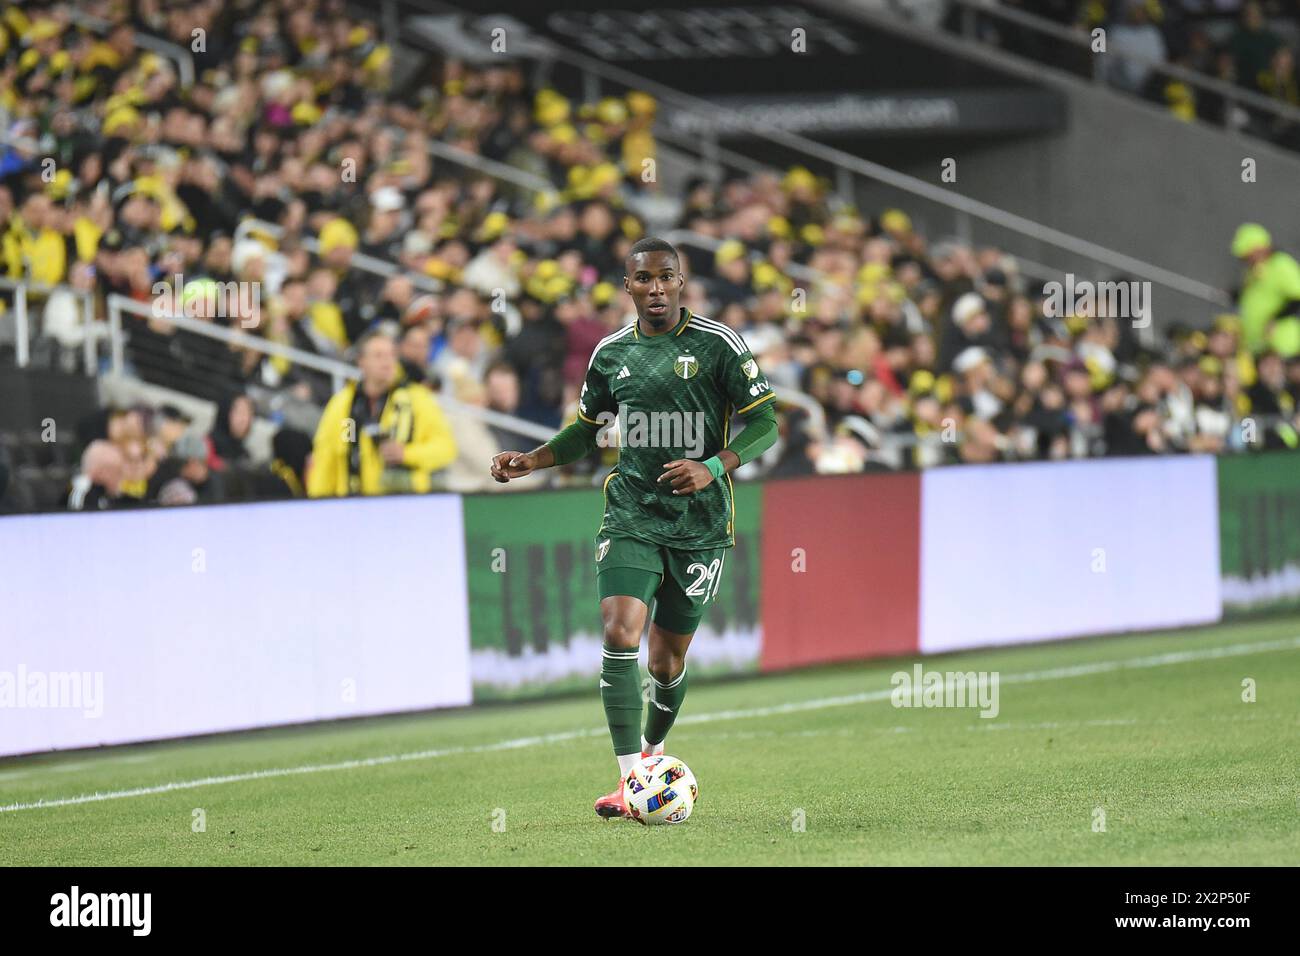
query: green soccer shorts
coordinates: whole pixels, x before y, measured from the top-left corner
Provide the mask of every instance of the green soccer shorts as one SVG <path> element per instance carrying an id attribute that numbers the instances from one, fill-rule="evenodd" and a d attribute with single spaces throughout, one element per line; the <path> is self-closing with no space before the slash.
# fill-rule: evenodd
<path id="1" fill-rule="evenodd" d="M 600 599 L 616 595 L 634 596 L 650 607 L 654 599 L 653 622 L 668 631 L 680 634 L 693 634 L 708 605 L 716 600 L 721 580 L 726 548 L 698 550 L 679 550 L 629 537 L 603 534 L 597 536 L 595 545 L 598 591 Z"/>

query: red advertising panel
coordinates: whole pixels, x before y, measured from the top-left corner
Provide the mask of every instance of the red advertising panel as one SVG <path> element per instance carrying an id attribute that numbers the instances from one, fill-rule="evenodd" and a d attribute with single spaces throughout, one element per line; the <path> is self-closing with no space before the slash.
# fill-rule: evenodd
<path id="1" fill-rule="evenodd" d="M 770 482 L 764 486 L 762 538 L 762 670 L 772 670 L 837 661 L 916 653 L 919 645 L 919 601 L 920 475 L 915 473 L 812 478 Z"/>

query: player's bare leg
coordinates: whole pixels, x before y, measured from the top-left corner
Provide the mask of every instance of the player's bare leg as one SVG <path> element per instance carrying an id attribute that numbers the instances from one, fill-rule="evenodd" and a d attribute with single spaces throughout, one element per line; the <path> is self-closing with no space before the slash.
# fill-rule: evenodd
<path id="1" fill-rule="evenodd" d="M 652 680 L 652 692 L 642 743 L 642 752 L 651 755 L 664 753 L 664 741 L 676 718 L 685 696 L 686 688 L 685 659 L 693 634 L 683 634 L 669 631 L 657 624 L 651 624 L 649 636 L 649 669 Z"/>
<path id="2" fill-rule="evenodd" d="M 603 817 L 628 816 L 622 793 L 622 780 L 641 757 L 640 737 L 642 704 L 639 670 L 637 655 L 648 612 L 648 606 L 638 598 L 625 595 L 611 595 L 601 600 L 604 640 L 600 686 L 603 703 L 619 768 L 619 783 L 615 790 L 596 801 L 595 811 Z"/>

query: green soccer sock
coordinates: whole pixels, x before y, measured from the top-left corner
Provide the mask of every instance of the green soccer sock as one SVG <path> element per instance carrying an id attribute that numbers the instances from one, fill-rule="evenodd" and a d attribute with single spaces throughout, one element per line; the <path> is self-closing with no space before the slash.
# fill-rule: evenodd
<path id="1" fill-rule="evenodd" d="M 684 666 L 682 672 L 668 684 L 663 684 L 652 677 L 652 696 L 646 720 L 644 735 L 646 741 L 654 746 L 664 741 L 676 718 L 684 700 L 687 688 L 686 670 Z"/>
<path id="2" fill-rule="evenodd" d="M 603 704 L 616 756 L 640 755 L 640 731 L 642 704 L 637 648 L 618 648 L 605 644 L 603 648 L 600 687 Z"/>

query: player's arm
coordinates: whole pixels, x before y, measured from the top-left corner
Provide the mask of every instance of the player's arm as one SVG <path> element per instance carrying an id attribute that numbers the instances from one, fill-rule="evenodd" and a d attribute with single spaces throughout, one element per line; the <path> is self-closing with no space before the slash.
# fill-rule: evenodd
<path id="1" fill-rule="evenodd" d="M 578 402 L 577 419 L 545 443 L 529 452 L 505 451 L 494 456 L 490 470 L 492 477 L 499 483 L 522 477 L 536 470 L 568 464 L 586 457 L 598 448 L 597 437 L 602 426 L 601 417 L 612 404 L 605 376 L 596 366 L 594 354 Z"/>
<path id="2" fill-rule="evenodd" d="M 778 427 L 774 399 L 768 399 L 750 412 L 743 415 L 746 425 L 717 456 L 725 464 L 725 472 L 730 472 L 760 456 L 774 444 L 778 435 Z"/>
<path id="3" fill-rule="evenodd" d="M 674 494 L 689 494 L 700 490 L 726 474 L 753 460 L 770 448 L 777 438 L 778 428 L 774 407 L 775 397 L 767 378 L 758 367 L 751 353 L 746 351 L 724 364 L 723 385 L 729 400 L 745 421 L 745 427 L 716 455 L 702 462 L 686 459 L 673 461 L 666 464 L 659 480 L 671 483 Z"/>
<path id="4" fill-rule="evenodd" d="M 512 479 L 522 477 L 536 470 L 563 465 L 580 460 L 596 450 L 598 428 L 579 418 L 542 445 L 529 452 L 501 452 L 492 459 L 491 474 L 496 481 L 504 483 Z"/>

